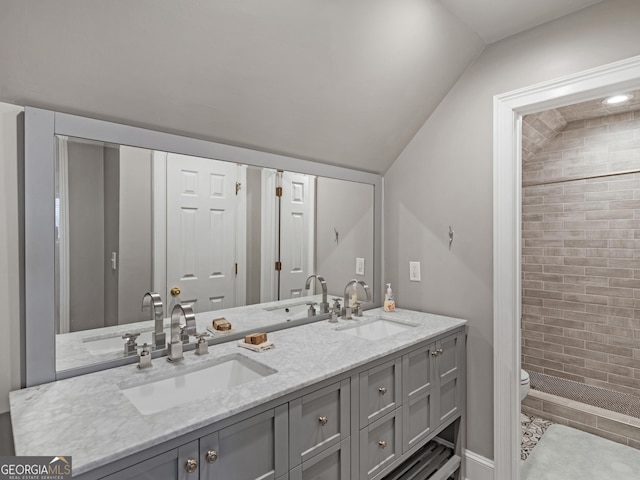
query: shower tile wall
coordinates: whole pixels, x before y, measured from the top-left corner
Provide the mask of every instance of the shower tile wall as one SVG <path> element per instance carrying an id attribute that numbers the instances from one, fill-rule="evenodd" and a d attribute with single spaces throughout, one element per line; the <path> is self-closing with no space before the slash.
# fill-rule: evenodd
<path id="1" fill-rule="evenodd" d="M 537 154 L 523 164 L 523 283 L 522 362 L 525 369 L 640 396 L 640 111 L 571 122 Z M 603 177 L 583 179 L 587 176 L 608 175 Z"/>

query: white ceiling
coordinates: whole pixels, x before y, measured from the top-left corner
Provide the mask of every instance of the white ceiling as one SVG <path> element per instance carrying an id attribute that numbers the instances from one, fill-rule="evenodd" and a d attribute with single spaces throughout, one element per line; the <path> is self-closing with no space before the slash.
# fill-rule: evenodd
<path id="1" fill-rule="evenodd" d="M 35 106 L 114 121 L 378 173 L 385 172 L 440 103 L 470 64 L 477 58 L 487 43 L 592 4 L 596 0 L 306 0 L 214 0 L 179 2 L 172 0 L 139 0 L 131 2 L 88 2 L 84 0 L 59 0 L 55 2 L 0 0 L 0 101 Z"/>
<path id="2" fill-rule="evenodd" d="M 603 0 L 440 0 L 440 2 L 488 44 L 550 21 L 602 1 Z"/>

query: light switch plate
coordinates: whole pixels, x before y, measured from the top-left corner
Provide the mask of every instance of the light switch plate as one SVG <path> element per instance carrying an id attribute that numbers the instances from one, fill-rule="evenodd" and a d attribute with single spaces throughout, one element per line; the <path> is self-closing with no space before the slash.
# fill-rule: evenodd
<path id="1" fill-rule="evenodd" d="M 358 275 L 364 275 L 365 273 L 365 259 L 363 258 L 357 257 L 356 260 L 356 269 L 355 274 Z"/>
<path id="2" fill-rule="evenodd" d="M 410 281 L 417 281 L 417 282 L 421 281 L 420 262 L 411 261 L 409 264 L 410 274 L 410 278 L 409 276 Z"/>

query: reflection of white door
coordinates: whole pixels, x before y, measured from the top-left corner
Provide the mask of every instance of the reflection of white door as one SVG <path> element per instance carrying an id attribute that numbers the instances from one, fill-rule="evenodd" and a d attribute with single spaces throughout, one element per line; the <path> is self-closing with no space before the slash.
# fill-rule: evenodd
<path id="1" fill-rule="evenodd" d="M 280 275 L 280 299 L 296 298 L 304 295 L 304 284 L 307 276 L 313 273 L 314 263 L 314 230 L 315 222 L 314 218 L 315 206 L 315 177 L 296 173 L 284 172 L 282 180 L 283 191 L 281 199 L 281 206 L 280 249 L 282 268 Z"/>
<path id="2" fill-rule="evenodd" d="M 167 263 L 167 290 L 178 286 L 181 291 L 179 302 L 193 304 L 194 311 L 201 312 L 236 306 L 235 282 L 236 278 L 236 215 L 237 205 L 236 186 L 238 166 L 232 163 L 168 153 L 166 174 L 167 182 Z M 172 298 L 167 291 L 167 298 Z"/>

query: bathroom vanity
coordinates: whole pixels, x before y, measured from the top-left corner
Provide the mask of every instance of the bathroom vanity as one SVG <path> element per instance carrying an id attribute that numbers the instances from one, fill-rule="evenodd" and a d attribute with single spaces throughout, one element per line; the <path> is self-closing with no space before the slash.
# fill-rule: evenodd
<path id="1" fill-rule="evenodd" d="M 17 455 L 55 454 L 72 456 L 74 476 L 83 479 L 280 479 L 338 478 L 367 480 L 383 478 L 436 437 L 449 453 L 440 456 L 433 479 L 445 479 L 462 470 L 465 439 L 466 336 L 464 320 L 403 310 L 390 313 L 374 308 L 356 320 L 320 321 L 269 334 L 277 348 L 258 353 L 241 348 L 234 342 L 211 346 L 208 355 L 197 356 L 191 351 L 181 363 L 171 364 L 163 358 L 154 360 L 152 369 L 141 370 L 129 365 L 11 392 L 10 402 Z"/>

